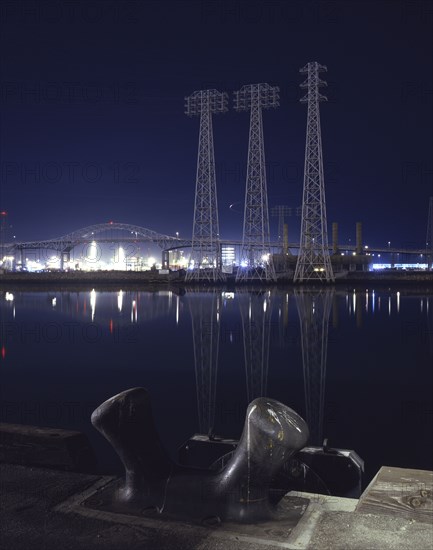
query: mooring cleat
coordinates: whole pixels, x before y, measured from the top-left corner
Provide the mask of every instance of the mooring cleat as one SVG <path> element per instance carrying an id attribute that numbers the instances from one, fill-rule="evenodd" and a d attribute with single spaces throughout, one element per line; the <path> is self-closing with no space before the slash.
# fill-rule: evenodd
<path id="1" fill-rule="evenodd" d="M 272 479 L 290 457 L 306 445 L 309 433 L 306 423 L 295 411 L 277 401 L 262 397 L 254 400 L 248 406 L 242 436 L 232 456 L 220 471 L 184 467 L 172 462 L 163 449 L 154 425 L 148 392 L 143 388 L 132 388 L 111 398 L 98 407 L 92 415 L 92 423 L 109 441 L 125 465 L 125 479 L 115 498 L 120 506 L 126 505 L 141 509 L 156 508 L 161 516 L 203 521 L 209 525 L 209 518 L 218 518 L 222 521 L 255 522 L 272 518 L 275 511 L 275 495 L 271 499 L 270 488 Z"/>

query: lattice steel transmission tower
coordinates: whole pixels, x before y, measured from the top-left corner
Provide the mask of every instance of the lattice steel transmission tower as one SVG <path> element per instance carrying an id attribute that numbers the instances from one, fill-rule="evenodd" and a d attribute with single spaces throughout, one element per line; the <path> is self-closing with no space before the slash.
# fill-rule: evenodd
<path id="1" fill-rule="evenodd" d="M 243 235 L 241 254 L 241 265 L 237 271 L 236 281 L 253 279 L 271 281 L 275 281 L 276 277 L 271 253 L 265 159 L 262 114 L 262 109 L 279 107 L 279 88 L 265 83 L 242 86 L 241 90 L 234 93 L 235 110 L 239 111 L 250 110 L 249 142 L 244 216 Z"/>
<path id="2" fill-rule="evenodd" d="M 426 243 L 426 254 L 427 264 L 428 269 L 433 269 L 433 197 L 430 197 L 429 202 L 428 220 L 427 224 Z"/>
<path id="3" fill-rule="evenodd" d="M 329 320 L 334 292 L 333 288 L 327 288 L 320 291 L 314 291 L 303 289 L 294 289 L 300 324 L 304 381 L 306 416 L 306 420 L 310 430 L 310 444 L 319 446 L 323 443 L 323 430 L 325 399 L 325 387 Z"/>
<path id="4" fill-rule="evenodd" d="M 319 72 L 328 71 L 326 67 L 316 62 L 310 62 L 299 70 L 308 77 L 300 86 L 307 89 L 307 93 L 300 101 L 308 104 L 304 175 L 300 246 L 294 278 L 295 283 L 313 280 L 326 281 L 334 281 L 334 276 L 329 254 L 328 243 L 323 164 L 320 120 L 319 103 L 328 99 L 318 91 L 321 86 L 326 86 L 326 82 L 320 79 Z"/>
<path id="5" fill-rule="evenodd" d="M 219 228 L 216 183 L 212 120 L 212 114 L 227 112 L 228 95 L 213 89 L 195 92 L 186 98 L 185 113 L 189 116 L 200 116 L 199 146 L 198 151 L 192 245 L 190 263 L 186 276 L 187 281 L 201 280 L 216 281 L 224 279 L 221 269 L 221 250 Z"/>

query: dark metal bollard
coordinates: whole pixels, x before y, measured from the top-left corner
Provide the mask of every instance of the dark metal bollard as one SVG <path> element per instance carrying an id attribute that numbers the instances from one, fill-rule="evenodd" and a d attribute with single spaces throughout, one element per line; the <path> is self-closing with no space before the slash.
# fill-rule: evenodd
<path id="1" fill-rule="evenodd" d="M 222 520 L 253 522 L 271 518 L 276 507 L 270 499 L 270 486 L 272 478 L 290 457 L 306 445 L 309 433 L 306 423 L 295 411 L 277 401 L 266 398 L 257 398 L 248 405 L 242 436 L 233 455 L 221 471 L 215 471 L 183 467 L 172 462 L 164 451 L 154 425 L 148 392 L 143 388 L 133 388 L 117 395 L 104 402 L 92 413 L 92 423 L 110 442 L 122 460 L 126 470 L 125 482 L 116 498 L 119 505 L 127 504 L 140 509 L 154 508 L 160 513 L 171 517 L 194 519 L 218 518 Z"/>

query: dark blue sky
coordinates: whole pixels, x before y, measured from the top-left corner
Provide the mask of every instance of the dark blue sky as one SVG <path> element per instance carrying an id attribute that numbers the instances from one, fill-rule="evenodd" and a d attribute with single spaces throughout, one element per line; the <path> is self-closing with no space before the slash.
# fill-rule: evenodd
<path id="1" fill-rule="evenodd" d="M 354 240 L 355 222 L 363 220 L 365 243 L 378 246 L 391 242 L 396 245 L 422 246 L 426 233 L 428 198 L 432 193 L 432 4 L 426 1 L 256 1 L 101 1 L 3 1 L 1 7 L 0 67 L 1 71 L 0 110 L 1 209 L 6 210 L 18 240 L 55 237 L 87 225 L 111 220 L 139 225 L 170 234 L 191 235 L 198 131 L 198 120 L 184 116 L 184 96 L 200 89 L 211 88 L 231 92 L 248 83 L 267 82 L 281 87 L 281 108 L 264 112 L 269 205 L 286 204 L 295 208 L 301 204 L 306 117 L 306 107 L 299 103 L 301 76 L 297 70 L 311 60 L 328 65 L 328 102 L 321 105 L 322 134 L 328 221 L 340 221 L 340 241 Z M 249 115 L 232 111 L 214 118 L 215 144 L 221 236 L 228 238 L 241 238 Z M 288 221 L 291 239 L 298 237 L 300 219 L 293 215 Z M 274 236 L 278 220 L 271 218 Z M 230 211 L 230 203 L 240 203 Z"/>

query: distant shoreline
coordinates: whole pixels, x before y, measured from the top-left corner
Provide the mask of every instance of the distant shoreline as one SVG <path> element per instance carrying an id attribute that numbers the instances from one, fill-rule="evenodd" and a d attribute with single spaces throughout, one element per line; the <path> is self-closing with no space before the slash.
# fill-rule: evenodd
<path id="1" fill-rule="evenodd" d="M 240 284 L 229 278 L 226 282 L 217 284 L 209 283 L 185 283 L 184 278 L 184 273 L 175 271 L 165 274 L 149 271 L 142 272 L 122 271 L 109 271 L 87 272 L 76 271 L 72 272 L 55 272 L 33 273 L 11 272 L 0 273 L 0 288 L 12 285 L 24 288 L 28 286 L 41 287 L 71 285 L 107 287 L 108 289 L 113 286 L 137 286 L 167 288 L 180 286 L 185 287 L 236 287 L 241 286 L 246 287 L 291 286 L 295 287 L 324 286 L 328 285 L 317 282 L 298 285 L 289 279 L 279 278 L 277 283 L 262 283 L 258 281 L 245 282 Z M 392 285 L 396 284 L 413 285 L 433 285 L 433 271 L 383 271 L 381 272 L 350 272 L 345 276 L 337 279 L 330 286 L 339 286 L 351 284 L 369 284 Z"/>

